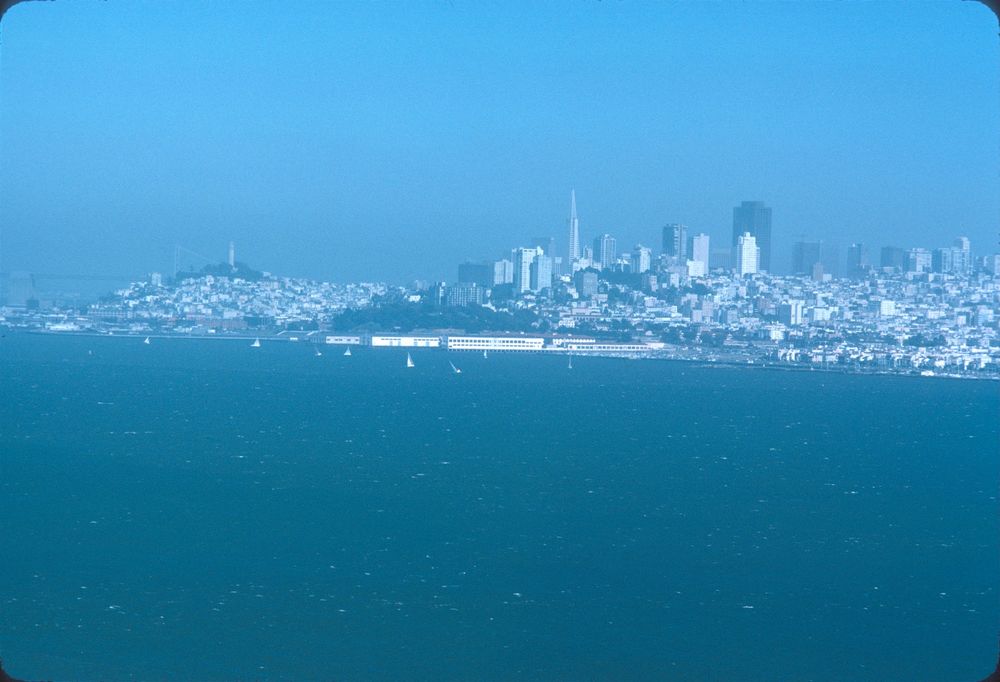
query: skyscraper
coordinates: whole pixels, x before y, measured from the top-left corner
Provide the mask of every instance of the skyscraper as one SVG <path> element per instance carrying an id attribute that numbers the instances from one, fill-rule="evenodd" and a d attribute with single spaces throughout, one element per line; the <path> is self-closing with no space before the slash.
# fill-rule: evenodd
<path id="1" fill-rule="evenodd" d="M 511 260 L 507 259 L 502 259 L 494 262 L 493 267 L 493 285 L 511 284 L 513 281 L 513 264 Z"/>
<path id="2" fill-rule="evenodd" d="M 847 276 L 853 278 L 863 278 L 869 269 L 870 265 L 867 247 L 862 243 L 853 243 L 848 247 L 847 256 Z"/>
<path id="3" fill-rule="evenodd" d="M 457 281 L 460 283 L 475 283 L 483 287 L 488 288 L 494 284 L 494 262 L 467 262 L 459 265 L 458 270 L 458 277 Z"/>
<path id="4" fill-rule="evenodd" d="M 907 265 L 907 253 L 905 249 L 891 246 L 886 246 L 881 249 L 880 256 L 880 267 L 885 268 L 893 268 L 901 271 L 906 269 Z"/>
<path id="5" fill-rule="evenodd" d="M 963 275 L 971 275 L 973 263 L 970 240 L 966 237 L 962 236 L 954 239 L 953 269 L 956 274 Z"/>
<path id="6" fill-rule="evenodd" d="M 815 242 L 798 241 L 793 244 L 792 263 L 792 274 L 799 275 L 803 275 L 811 273 L 814 265 L 822 261 L 822 242 Z"/>
<path id="7" fill-rule="evenodd" d="M 704 268 L 707 273 L 709 267 L 710 253 L 710 240 L 709 235 L 702 233 L 692 237 L 691 239 L 689 259 L 700 262 L 704 264 Z"/>
<path id="8" fill-rule="evenodd" d="M 568 268 L 572 268 L 573 264 L 580 256 L 579 225 L 577 213 L 575 194 L 575 188 L 571 192 L 571 204 L 569 222 L 568 256 L 569 260 Z"/>
<path id="9" fill-rule="evenodd" d="M 512 254 L 513 268 L 513 283 L 515 292 L 522 293 L 531 290 L 531 267 L 534 260 L 537 256 L 542 255 L 542 251 L 539 247 L 529 248 L 522 247 L 513 250 Z"/>
<path id="10" fill-rule="evenodd" d="M 662 236 L 662 253 L 668 256 L 678 258 L 683 258 L 687 257 L 687 227 L 682 224 L 668 224 L 663 227 Z"/>
<path id="11" fill-rule="evenodd" d="M 637 244 L 633 251 L 631 259 L 631 272 L 635 274 L 640 274 L 649 271 L 651 267 L 652 253 L 651 249 L 640 244 Z"/>
<path id="12" fill-rule="evenodd" d="M 911 272 L 922 273 L 931 271 L 932 265 L 932 255 L 930 251 L 924 248 L 911 248 L 907 255 L 907 271 Z"/>
<path id="13" fill-rule="evenodd" d="M 961 250 L 948 247 L 935 249 L 932 253 L 932 271 L 939 273 L 951 273 L 954 269 L 954 253 Z"/>
<path id="14" fill-rule="evenodd" d="M 792 259 L 792 273 L 798 275 L 809 275 L 815 272 L 815 265 L 820 264 L 823 272 L 835 277 L 839 272 L 839 259 L 836 245 L 823 241 L 798 241 L 793 244 Z"/>
<path id="15" fill-rule="evenodd" d="M 535 257 L 530 266 L 530 287 L 532 291 L 539 292 L 545 289 L 550 289 L 552 285 L 552 271 L 553 261 L 552 257 L 540 254 Z"/>
<path id="16" fill-rule="evenodd" d="M 758 272 L 761 253 L 761 249 L 757 246 L 756 238 L 748 232 L 738 237 L 735 249 L 736 273 L 741 276 Z"/>
<path id="17" fill-rule="evenodd" d="M 603 234 L 595 239 L 593 243 L 593 253 L 594 265 L 604 269 L 610 268 L 614 263 L 616 259 L 616 241 L 614 237 L 609 234 Z"/>
<path id="18" fill-rule="evenodd" d="M 554 239 L 551 237 L 536 237 L 531 241 L 531 246 L 541 248 L 546 256 L 554 256 Z"/>
<path id="19" fill-rule="evenodd" d="M 771 271 L 771 208 L 760 201 L 742 201 L 741 206 L 733 208 L 733 224 L 732 243 L 733 247 L 738 246 L 740 237 L 746 233 L 755 238 L 756 245 L 760 250 L 760 257 L 758 266 L 760 270 Z"/>

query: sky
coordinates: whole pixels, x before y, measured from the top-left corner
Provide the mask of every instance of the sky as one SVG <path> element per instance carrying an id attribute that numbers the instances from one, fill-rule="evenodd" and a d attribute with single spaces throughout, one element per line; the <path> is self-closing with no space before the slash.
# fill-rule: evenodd
<path id="1" fill-rule="evenodd" d="M 576 190 L 583 244 L 605 231 L 616 236 L 621 250 L 640 242 L 659 250 L 663 224 L 679 222 L 711 235 L 714 249 L 730 241 L 733 205 L 759 199 L 773 208 L 774 261 L 780 270 L 790 265 L 792 242 L 802 238 L 868 244 L 874 256 L 882 245 L 939 247 L 967 234 L 976 253 L 995 253 L 1000 225 L 1000 46 L 996 17 L 978 2 L 634 2 L 626 0 L 559 2 L 254 2 L 56 0 L 17 4 L 0 25 L 0 270 L 141 276 L 150 271 L 172 272 L 176 245 L 219 262 L 235 240 L 238 259 L 276 274 L 339 281 L 454 280 L 459 262 L 497 258 L 539 236 L 554 236 L 560 254 L 565 252 L 570 189 Z M 184 255 L 180 265 L 203 265 L 196 255 Z"/>

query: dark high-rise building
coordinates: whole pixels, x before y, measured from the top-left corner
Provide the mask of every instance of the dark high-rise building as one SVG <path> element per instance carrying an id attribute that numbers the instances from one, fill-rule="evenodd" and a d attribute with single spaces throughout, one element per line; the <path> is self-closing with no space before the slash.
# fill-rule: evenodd
<path id="1" fill-rule="evenodd" d="M 743 201 L 740 206 L 733 208 L 733 223 L 732 246 L 736 247 L 740 238 L 744 233 L 748 233 L 756 239 L 757 246 L 760 250 L 760 256 L 759 269 L 771 272 L 771 253 L 772 243 L 771 239 L 772 211 L 770 207 L 765 206 L 764 202 L 756 201 Z"/>
<path id="2" fill-rule="evenodd" d="M 467 262 L 459 265 L 458 270 L 458 283 L 474 283 L 487 288 L 493 285 L 494 281 L 494 262 Z"/>
<path id="3" fill-rule="evenodd" d="M 688 254 L 687 249 L 688 243 L 686 226 L 682 224 L 668 224 L 663 227 L 662 234 L 662 253 L 670 257 L 681 258 L 686 258 Z"/>
<path id="4" fill-rule="evenodd" d="M 530 246 L 535 247 L 542 248 L 545 256 L 553 257 L 555 256 L 554 249 L 554 238 L 550 237 L 536 237 L 531 242 Z"/>
<path id="5" fill-rule="evenodd" d="M 840 271 L 838 252 L 836 245 L 821 241 L 810 242 L 800 241 L 793 244 L 792 263 L 792 273 L 798 275 L 814 275 L 816 263 L 822 265 L 822 272 L 836 277 Z"/>
<path id="6" fill-rule="evenodd" d="M 932 271 L 939 273 L 951 273 L 954 268 L 954 254 L 952 248 L 937 248 L 932 253 Z"/>
<path id="7" fill-rule="evenodd" d="M 886 246 L 881 249 L 880 256 L 880 267 L 885 268 L 894 268 L 900 271 L 906 270 L 907 266 L 907 250 L 898 247 Z"/>
<path id="8" fill-rule="evenodd" d="M 798 275 L 811 274 L 816 263 L 822 262 L 822 242 L 812 242 L 798 241 L 793 244 L 792 259 L 792 273 Z"/>
<path id="9" fill-rule="evenodd" d="M 847 276 L 853 278 L 864 278 L 870 267 L 868 249 L 863 243 L 853 243 L 848 247 L 847 254 Z"/>

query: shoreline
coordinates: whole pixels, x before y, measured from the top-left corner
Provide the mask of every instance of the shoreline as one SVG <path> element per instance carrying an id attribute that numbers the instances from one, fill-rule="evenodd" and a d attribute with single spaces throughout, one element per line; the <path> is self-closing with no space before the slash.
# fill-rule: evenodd
<path id="1" fill-rule="evenodd" d="M 498 350 L 490 349 L 490 353 L 572 356 L 580 358 L 595 357 L 636 361 L 640 360 L 671 361 L 694 365 L 700 368 L 734 368 L 779 371 L 847 375 L 893 376 L 929 379 L 1000 381 L 1000 374 L 945 372 L 911 369 L 898 371 L 874 368 L 860 368 L 783 363 L 763 360 L 757 356 L 733 357 L 713 359 L 675 355 L 668 351 L 648 351 L 626 352 L 573 350 L 556 347 L 537 350 Z M 405 347 L 379 347 L 368 344 L 332 344 L 314 341 L 309 337 L 327 332 L 304 332 L 299 336 L 291 335 L 193 334 L 173 333 L 102 333 L 91 331 L 55 331 L 43 329 L 27 329 L 7 328 L 11 334 L 38 335 L 52 337 L 76 337 L 137 340 L 149 339 L 168 340 L 209 340 L 251 343 L 257 339 L 267 343 L 299 343 L 307 345 L 364 348 L 371 349 L 449 352 L 460 354 L 478 353 L 477 350 L 440 347 L 411 348 Z M 923 371 L 933 371 L 933 374 L 922 374 Z"/>

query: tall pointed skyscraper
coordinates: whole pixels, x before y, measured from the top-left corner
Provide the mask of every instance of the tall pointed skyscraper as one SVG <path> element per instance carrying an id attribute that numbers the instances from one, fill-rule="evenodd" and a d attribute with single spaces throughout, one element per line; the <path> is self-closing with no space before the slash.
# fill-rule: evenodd
<path id="1" fill-rule="evenodd" d="M 569 221 L 569 231 L 568 248 L 569 266 L 572 267 L 572 264 L 580 258 L 579 225 L 578 221 L 575 194 L 575 188 L 571 192 L 571 205 Z"/>

